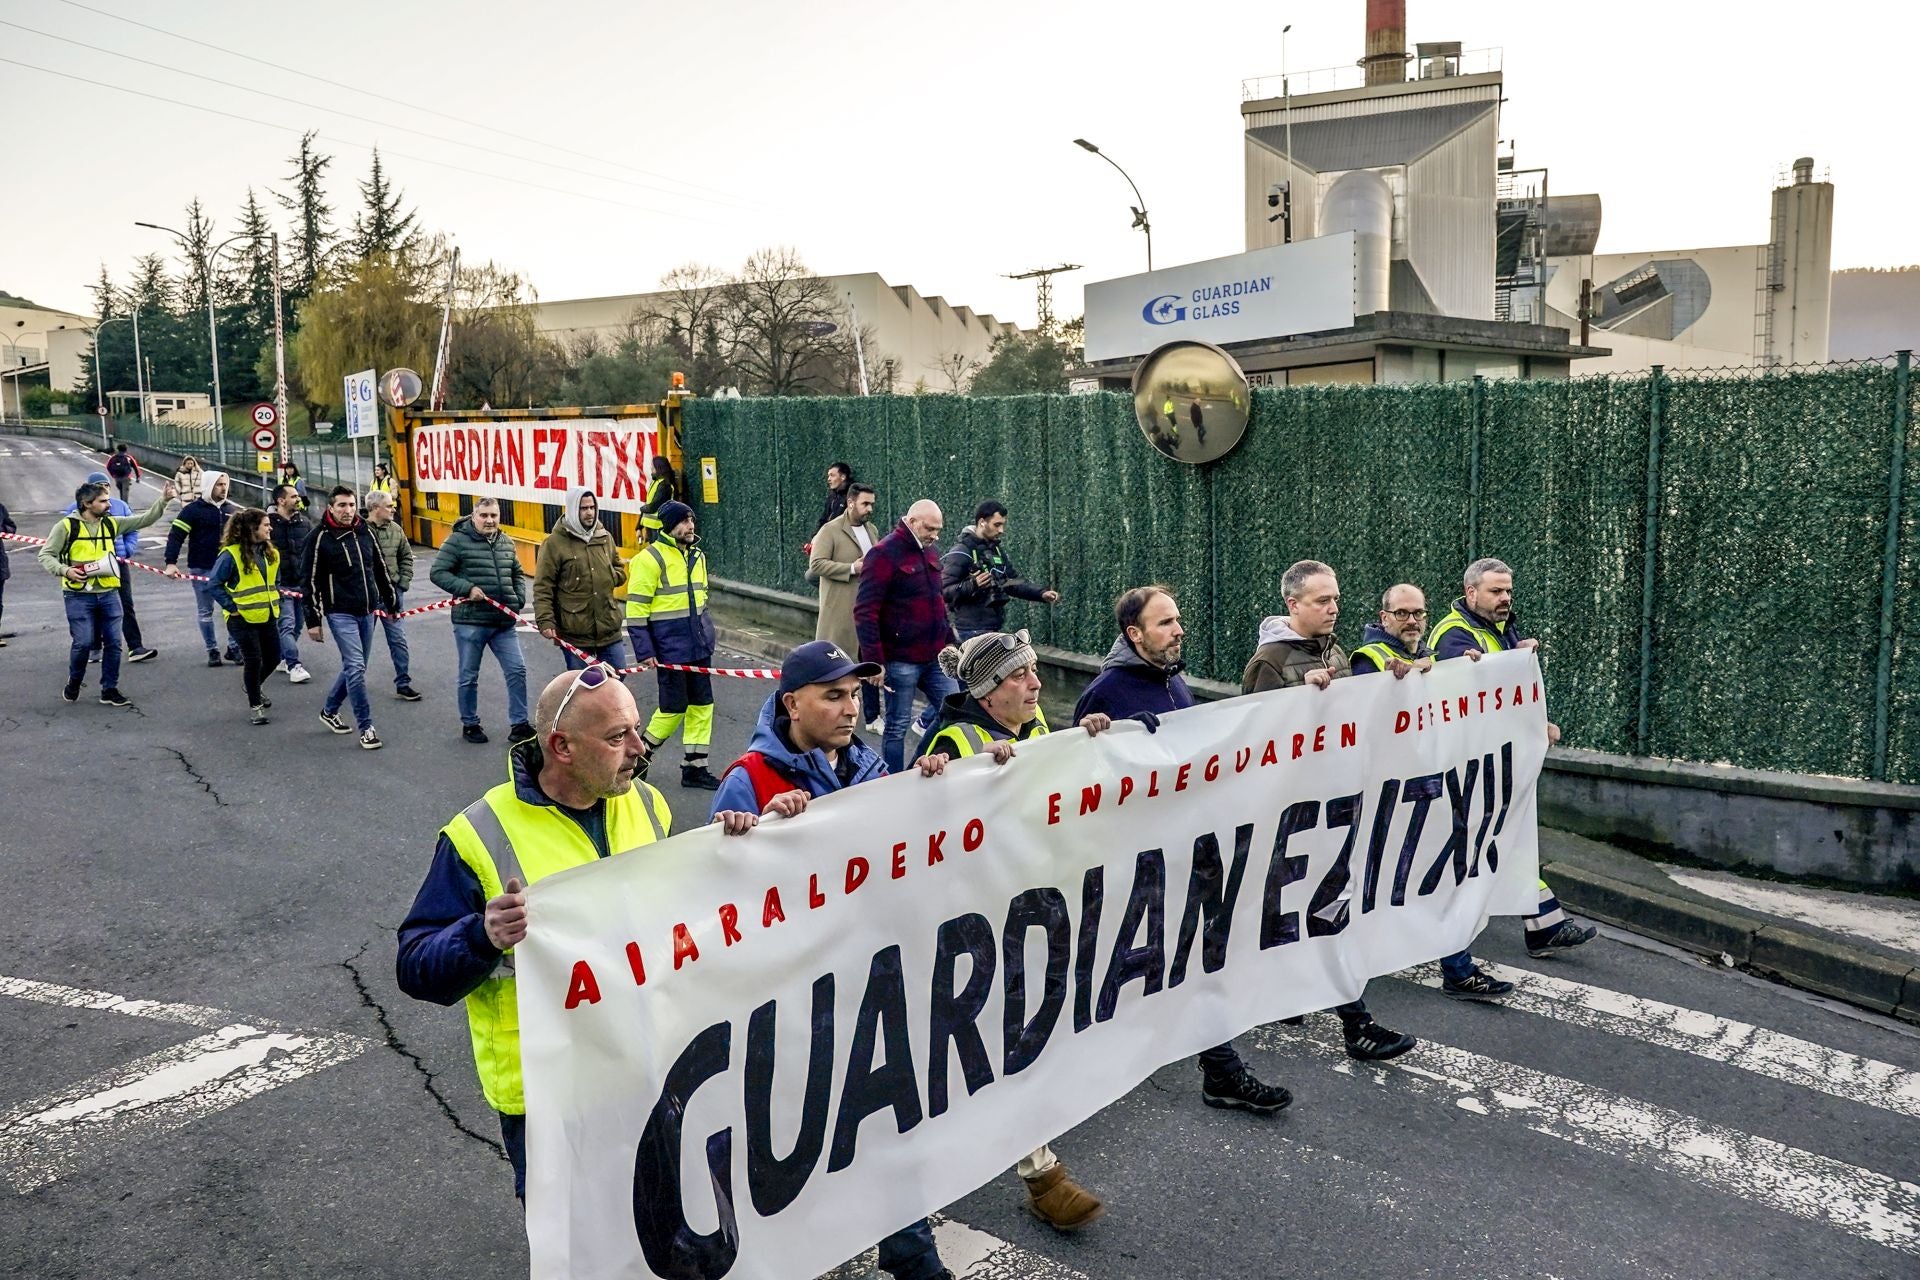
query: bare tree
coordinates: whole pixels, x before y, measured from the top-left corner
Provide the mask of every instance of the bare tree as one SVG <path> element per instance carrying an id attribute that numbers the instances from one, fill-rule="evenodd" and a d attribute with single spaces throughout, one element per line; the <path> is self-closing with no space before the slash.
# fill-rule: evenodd
<path id="1" fill-rule="evenodd" d="M 529 406 L 549 399 L 563 369 L 557 344 L 536 329 L 534 307 L 537 296 L 523 276 L 490 263 L 460 269 L 456 282 L 449 384 L 453 391 L 452 400 L 498 408 Z"/>
<path id="2" fill-rule="evenodd" d="M 936 361 L 937 368 L 948 383 L 948 389 L 955 394 L 963 393 L 966 387 L 981 366 L 979 361 L 961 351 L 946 351 L 938 354 Z"/>
<path id="3" fill-rule="evenodd" d="M 836 368 L 842 368 L 851 339 L 842 332 L 846 316 L 830 281 L 811 273 L 792 248 L 773 248 L 756 251 L 722 292 L 724 312 L 720 323 L 728 360 L 746 390 L 769 395 L 816 394 L 833 388 Z"/>

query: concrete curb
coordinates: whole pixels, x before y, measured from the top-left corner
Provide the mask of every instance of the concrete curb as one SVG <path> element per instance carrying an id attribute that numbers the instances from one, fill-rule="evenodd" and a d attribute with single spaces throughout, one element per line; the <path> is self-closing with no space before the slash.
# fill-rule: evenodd
<path id="1" fill-rule="evenodd" d="M 1780 979 L 1786 983 L 1920 1024 L 1920 967 L 1673 893 L 1608 877 L 1572 861 L 1546 863 L 1542 870 L 1564 905 L 1579 913 L 1709 957 L 1727 956 L 1737 966 Z"/>

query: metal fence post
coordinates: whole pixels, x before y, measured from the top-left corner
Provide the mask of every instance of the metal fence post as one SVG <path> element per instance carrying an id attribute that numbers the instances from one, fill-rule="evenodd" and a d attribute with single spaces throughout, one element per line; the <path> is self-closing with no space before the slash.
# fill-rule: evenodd
<path id="1" fill-rule="evenodd" d="M 1640 635 L 1640 655 L 1635 743 L 1636 755 L 1649 755 L 1651 733 L 1650 712 L 1653 654 L 1652 638 L 1655 597 L 1655 573 L 1660 520 L 1661 484 L 1661 451 L 1664 426 L 1664 372 L 1662 364 L 1654 364 L 1651 369 L 1648 400 L 1648 439 Z"/>
<path id="2" fill-rule="evenodd" d="M 1891 668 L 1894 636 L 1896 593 L 1899 565 L 1906 440 L 1909 427 L 1911 351 L 1902 349 L 1896 356 L 1887 522 L 1882 567 L 1879 633 L 1874 698 L 1874 728 L 1871 779 L 1882 782 L 1887 776 L 1890 718 Z"/>
<path id="3" fill-rule="evenodd" d="M 1469 491 L 1468 515 L 1467 560 L 1469 564 L 1479 557 L 1480 537 L 1480 519 L 1482 488 L 1483 426 L 1485 408 L 1485 380 L 1483 375 L 1476 374 L 1473 379 L 1471 399 Z"/>

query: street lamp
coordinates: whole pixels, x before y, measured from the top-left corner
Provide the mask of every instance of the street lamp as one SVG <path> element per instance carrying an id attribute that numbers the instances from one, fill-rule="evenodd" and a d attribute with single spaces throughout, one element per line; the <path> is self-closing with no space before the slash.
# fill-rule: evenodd
<path id="1" fill-rule="evenodd" d="M 1098 156 L 1114 167 L 1128 182 L 1140 204 L 1130 207 L 1134 217 L 1132 226 L 1143 231 L 1146 237 L 1147 267 L 1149 273 L 1152 269 L 1151 230 L 1144 199 L 1126 171 L 1091 142 L 1083 138 L 1075 138 L 1073 143 L 1083 149 Z"/>
<path id="2" fill-rule="evenodd" d="M 212 369 L 214 408 L 213 422 L 220 459 L 225 461 L 224 426 L 223 420 L 224 408 L 218 363 L 217 336 L 214 296 L 215 291 L 214 262 L 220 252 L 237 241 L 252 238 L 246 233 L 239 233 L 208 250 L 204 263 L 210 339 L 210 360 Z M 145 228 L 161 230 L 173 236 L 185 250 L 191 248 L 190 242 L 186 236 L 173 228 L 137 220 L 134 225 Z"/>
<path id="3" fill-rule="evenodd" d="M 108 428 L 108 403 L 104 380 L 100 342 L 100 333 L 109 323 L 128 322 L 132 324 L 136 338 L 136 390 L 140 394 L 144 410 L 145 395 L 142 387 L 137 340 L 137 312 L 130 316 L 112 317 L 105 319 L 88 331 L 93 335 L 94 374 L 97 394 L 96 407 L 99 413 L 103 445 L 103 449 L 111 449 Z"/>

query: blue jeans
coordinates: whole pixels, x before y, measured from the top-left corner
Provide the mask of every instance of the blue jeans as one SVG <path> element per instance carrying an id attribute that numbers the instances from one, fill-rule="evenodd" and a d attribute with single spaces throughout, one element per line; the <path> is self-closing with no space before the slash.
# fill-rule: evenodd
<path id="1" fill-rule="evenodd" d="M 923 1219 L 879 1241 L 878 1268 L 892 1275 L 895 1280 L 932 1280 L 944 1270 L 935 1245 L 929 1220 Z"/>
<path id="2" fill-rule="evenodd" d="M 383 632 L 393 665 L 396 689 L 409 685 L 409 650 L 403 622 L 392 618 L 382 617 L 378 621 Z M 398 613 L 405 608 L 402 593 L 396 593 L 394 612 Z"/>
<path id="3" fill-rule="evenodd" d="M 280 660 L 290 667 L 301 663 L 298 639 L 303 622 L 303 601 L 282 596 L 278 626 Z"/>
<path id="4" fill-rule="evenodd" d="M 122 604 L 117 591 L 87 592 L 62 589 L 70 633 L 69 682 L 78 684 L 84 680 L 89 652 L 97 645 L 102 646 L 102 689 L 116 689 L 122 654 Z"/>
<path id="5" fill-rule="evenodd" d="M 365 683 L 366 658 L 376 620 L 370 615 L 360 616 L 330 612 L 325 619 L 340 653 L 341 669 L 327 696 L 323 709 L 328 714 L 334 714 L 350 698 L 357 728 L 363 732 L 372 727 L 372 713 Z"/>
<path id="6" fill-rule="evenodd" d="M 1443 957 L 1440 962 L 1444 977 L 1458 982 L 1469 976 L 1475 967 L 1471 951 L 1465 950 Z"/>
<path id="7" fill-rule="evenodd" d="M 936 661 L 923 663 L 891 662 L 885 663 L 885 680 L 888 690 L 882 754 L 890 773 L 901 773 L 905 767 L 906 740 L 916 691 L 924 692 L 935 715 L 943 699 L 959 690 L 959 685 L 941 669 Z"/>
<path id="8" fill-rule="evenodd" d="M 631 658 L 627 640 L 621 639 L 598 649 L 585 645 L 577 646 L 583 650 L 594 655 L 595 660 L 607 662 L 617 669 L 631 665 Z M 583 661 L 571 651 L 563 648 L 561 651 L 565 660 L 565 669 L 570 670 L 582 669 L 589 664 Z"/>
<path id="9" fill-rule="evenodd" d="M 501 666 L 506 684 L 510 722 L 517 724 L 529 721 L 526 682 L 526 667 L 520 642 L 515 628 L 454 623 L 453 628 L 459 660 L 459 671 L 456 696 L 459 715 L 463 725 L 479 725 L 477 686 L 482 653 L 490 649 Z"/>
<path id="10" fill-rule="evenodd" d="M 190 584 L 196 600 L 198 626 L 202 635 L 205 649 L 216 652 L 222 649 L 213 621 L 216 610 L 216 604 L 209 583 L 193 580 Z"/>

